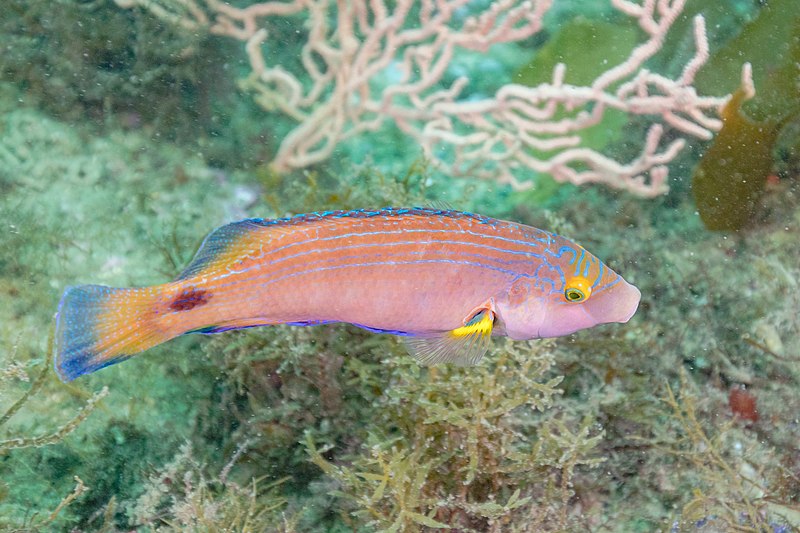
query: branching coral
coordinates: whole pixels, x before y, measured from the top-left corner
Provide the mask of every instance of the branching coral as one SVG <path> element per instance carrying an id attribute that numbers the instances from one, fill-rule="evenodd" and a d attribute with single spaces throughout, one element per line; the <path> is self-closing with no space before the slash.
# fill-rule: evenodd
<path id="1" fill-rule="evenodd" d="M 520 43 L 540 33 L 553 0 L 500 0 L 483 5 L 460 0 L 342 2 L 263 1 L 240 7 L 214 0 L 116 0 L 124 8 L 141 7 L 171 25 L 193 33 L 206 31 L 244 41 L 252 72 L 241 84 L 266 111 L 278 111 L 298 123 L 283 139 L 272 164 L 280 171 L 307 167 L 330 157 L 340 142 L 393 123 L 423 149 L 427 157 L 452 174 L 487 179 L 523 188 L 531 186 L 531 173 L 551 174 L 556 180 L 576 183 L 599 182 L 649 198 L 668 191 L 666 164 L 674 159 L 687 142 L 677 138 L 662 146 L 665 125 L 686 136 L 708 140 L 722 126 L 715 112 L 728 98 L 701 96 L 693 86 L 695 74 L 709 57 L 704 17 L 698 14 L 694 22 L 695 53 L 675 79 L 649 71 L 645 63 L 659 53 L 672 26 L 684 10 L 685 0 L 612 0 L 613 9 L 635 21 L 647 37 L 624 61 L 614 64 L 585 87 L 565 82 L 566 65 L 557 65 L 549 82 L 531 88 L 514 82 L 496 87 L 493 97 L 466 93 L 471 80 L 465 73 L 451 74 L 454 58 L 472 53 L 485 54 L 509 43 Z M 627 164 L 584 146 L 581 132 L 602 123 L 614 109 L 631 116 L 649 116 L 651 124 L 639 155 Z M 296 60 L 285 60 L 273 51 L 287 45 L 274 38 L 274 28 L 291 25 L 304 42 Z M 743 69 L 742 86 L 752 93 L 750 69 Z"/>

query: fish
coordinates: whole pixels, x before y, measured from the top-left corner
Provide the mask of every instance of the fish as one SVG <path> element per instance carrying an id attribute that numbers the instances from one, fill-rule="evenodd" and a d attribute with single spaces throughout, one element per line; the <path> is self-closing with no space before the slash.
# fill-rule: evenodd
<path id="1" fill-rule="evenodd" d="M 546 230 L 469 212 L 427 207 L 389 207 L 380 209 L 335 210 L 275 219 L 250 218 L 222 226 L 207 235 L 190 264 L 173 281 L 149 287 L 117 288 L 98 285 L 71 286 L 64 291 L 56 311 L 53 355 L 56 374 L 65 382 L 119 362 L 183 334 L 196 333 L 208 334 L 275 324 L 306 326 L 345 322 L 373 332 L 398 335 L 421 364 L 453 363 L 461 366 L 476 365 L 487 352 L 492 335 L 521 340 L 563 336 L 604 323 L 627 323 L 637 310 L 641 292 L 580 245 Z"/>

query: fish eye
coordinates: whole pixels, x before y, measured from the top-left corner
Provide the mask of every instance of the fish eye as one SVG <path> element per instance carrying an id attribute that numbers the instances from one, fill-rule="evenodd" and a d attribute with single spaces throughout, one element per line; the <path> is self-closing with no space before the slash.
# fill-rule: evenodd
<path id="1" fill-rule="evenodd" d="M 591 294 L 591 287 L 587 279 L 583 277 L 579 277 L 571 280 L 570 281 L 565 288 L 564 292 L 564 296 L 567 301 L 573 303 L 579 303 L 589 298 Z"/>
<path id="2" fill-rule="evenodd" d="M 579 302 L 585 300 L 585 295 L 580 289 L 574 288 L 569 288 L 565 290 L 565 296 L 568 301 L 573 302 Z"/>

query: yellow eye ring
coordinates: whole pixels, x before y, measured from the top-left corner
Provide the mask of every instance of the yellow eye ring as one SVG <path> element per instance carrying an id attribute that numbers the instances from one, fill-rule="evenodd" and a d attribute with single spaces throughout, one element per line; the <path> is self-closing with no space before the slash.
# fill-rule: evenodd
<path id="1" fill-rule="evenodd" d="M 577 277 L 569 281 L 564 291 L 564 296 L 567 301 L 571 303 L 579 303 L 589 298 L 592 292 L 590 283 L 585 277 Z"/>

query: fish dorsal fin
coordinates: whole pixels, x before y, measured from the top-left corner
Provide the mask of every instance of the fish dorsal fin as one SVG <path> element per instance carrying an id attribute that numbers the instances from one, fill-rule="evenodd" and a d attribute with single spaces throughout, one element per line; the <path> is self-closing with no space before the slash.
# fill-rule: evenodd
<path id="1" fill-rule="evenodd" d="M 406 343 L 413 356 L 422 364 L 427 366 L 442 363 L 452 363 L 459 366 L 474 366 L 479 362 L 488 349 L 495 316 L 491 309 L 482 309 L 463 326 L 450 331 L 432 335 L 405 338 Z"/>
<path id="2" fill-rule="evenodd" d="M 437 199 L 426 202 L 426 206 L 432 209 L 447 211 L 456 211 L 456 208 L 449 202 L 445 200 L 441 199 Z"/>
<path id="3" fill-rule="evenodd" d="M 175 280 L 183 280 L 197 275 L 206 270 L 212 270 L 247 257 L 251 251 L 258 249 L 257 236 L 260 230 L 265 230 L 264 219 L 246 219 L 219 227 L 210 233 L 204 240 L 190 263 Z"/>

